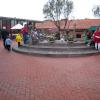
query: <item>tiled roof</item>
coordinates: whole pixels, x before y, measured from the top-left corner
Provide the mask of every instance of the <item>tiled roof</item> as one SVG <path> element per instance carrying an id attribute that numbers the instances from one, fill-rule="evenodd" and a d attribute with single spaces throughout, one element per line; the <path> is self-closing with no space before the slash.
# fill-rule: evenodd
<path id="1" fill-rule="evenodd" d="M 43 21 L 42 23 L 36 23 L 36 28 L 44 28 L 44 29 L 48 28 L 52 29 L 50 28 L 56 28 L 56 27 L 53 22 L 54 21 L 49 21 L 51 20 L 47 21 Z"/>
<path id="2" fill-rule="evenodd" d="M 67 29 L 69 24 L 69 29 L 74 29 L 76 26 L 76 29 L 87 29 L 92 26 L 100 26 L 100 19 L 81 19 L 83 20 L 79 19 L 81 20 L 69 20 L 67 26 L 66 27 Z M 44 21 L 41 23 L 37 23 L 36 26 L 38 28 L 44 28 L 55 29 L 56 27 L 53 21 L 47 20 L 49 21 Z M 64 20 L 62 20 L 61 23 L 61 27 L 63 30 L 64 24 Z"/>

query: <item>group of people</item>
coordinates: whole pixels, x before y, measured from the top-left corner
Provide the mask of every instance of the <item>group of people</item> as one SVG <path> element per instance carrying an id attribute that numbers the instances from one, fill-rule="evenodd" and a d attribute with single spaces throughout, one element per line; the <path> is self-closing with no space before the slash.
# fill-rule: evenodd
<path id="1" fill-rule="evenodd" d="M 32 43 L 33 40 L 32 39 L 36 40 L 32 37 L 35 37 L 37 39 L 38 38 L 38 34 L 36 30 L 33 31 L 32 25 L 31 24 L 29 28 L 27 27 L 27 23 L 22 30 L 19 30 L 17 35 L 16 36 L 16 42 L 18 43 L 18 47 L 22 46 L 21 45 L 22 39 L 23 41 L 24 42 L 22 43 L 27 44 L 27 40 L 28 36 L 27 38 L 28 34 L 31 34 L 29 36 L 31 37 L 29 37 Z M 5 27 L 3 27 L 3 31 L 2 29 L 1 34 L 3 42 L 4 48 L 8 50 L 9 52 L 11 50 L 11 46 L 12 42 L 11 38 L 11 34 L 8 34 L 10 33 L 6 31 Z M 93 34 L 91 39 L 89 40 L 93 40 L 90 42 L 94 44 L 92 45 L 95 45 L 95 49 L 96 49 L 100 51 L 100 33 L 99 26 L 97 29 Z M 86 35 L 87 35 L 85 31 L 84 34 L 84 40 L 87 45 L 88 43 Z"/>
<path id="2" fill-rule="evenodd" d="M 95 33 L 90 34 L 90 32 L 86 32 L 86 30 L 83 34 L 84 43 L 89 46 L 95 46 L 95 49 L 100 51 L 100 31 L 99 26 L 96 30 L 96 31 L 93 32 Z"/>
<path id="3" fill-rule="evenodd" d="M 39 36 L 37 31 L 35 28 L 33 31 L 33 27 L 31 23 L 28 24 L 30 25 L 26 24 L 25 24 L 23 28 L 19 30 L 17 30 L 17 34 L 15 38 L 16 42 L 18 43 L 18 47 L 20 47 L 22 42 L 24 43 L 22 44 L 27 44 L 27 42 L 30 42 L 32 45 L 32 41 L 35 42 L 34 39 L 35 41 L 38 37 L 39 40 L 39 37 L 37 36 Z M 3 42 L 4 48 L 8 50 L 9 52 L 11 50 L 11 46 L 12 42 L 11 35 L 6 29 L 4 26 L 2 32 L 1 30 L 1 35 Z"/>
<path id="4" fill-rule="evenodd" d="M 4 26 L 1 32 L 1 37 L 3 41 L 3 44 L 4 48 L 8 50 L 9 51 L 11 51 L 12 40 L 11 37 L 12 37 L 10 33 L 7 31 L 5 27 Z M 22 41 L 22 37 L 20 29 L 17 34 L 15 39 L 18 44 L 18 47 L 20 47 Z"/>
<path id="5" fill-rule="evenodd" d="M 8 50 L 9 52 L 11 50 L 11 46 L 12 42 L 11 37 L 10 39 L 11 36 L 8 31 L 7 32 L 5 27 L 3 27 L 3 30 L 1 32 L 1 38 L 2 36 L 3 44 L 4 48 Z"/>
<path id="6" fill-rule="evenodd" d="M 32 44 L 33 44 L 39 41 L 39 40 L 43 40 L 42 39 L 43 34 L 39 31 L 37 31 L 35 27 L 33 30 L 33 26 L 32 23 L 28 23 L 30 24 L 25 24 L 21 31 L 21 33 L 23 36 L 23 43 L 25 44 L 29 44 L 27 43 Z"/>

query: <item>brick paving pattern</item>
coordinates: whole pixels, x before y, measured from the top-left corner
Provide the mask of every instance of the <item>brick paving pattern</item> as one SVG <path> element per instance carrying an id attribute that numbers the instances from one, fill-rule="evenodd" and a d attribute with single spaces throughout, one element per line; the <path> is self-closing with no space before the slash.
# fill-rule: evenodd
<path id="1" fill-rule="evenodd" d="M 37 57 L 20 54 L 13 52 L 14 51 L 9 52 L 4 49 L 1 42 L 0 43 L 0 100 L 100 100 L 100 55 L 96 56 L 81 57 L 73 58 L 57 58 L 41 57 Z"/>

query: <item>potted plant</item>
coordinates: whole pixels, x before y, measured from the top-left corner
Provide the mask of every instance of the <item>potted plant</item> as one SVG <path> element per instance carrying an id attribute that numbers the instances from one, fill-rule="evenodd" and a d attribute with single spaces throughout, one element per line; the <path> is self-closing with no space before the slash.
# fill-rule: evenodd
<path id="1" fill-rule="evenodd" d="M 53 36 L 50 36 L 48 40 L 49 40 L 50 43 L 54 43 L 55 39 Z"/>

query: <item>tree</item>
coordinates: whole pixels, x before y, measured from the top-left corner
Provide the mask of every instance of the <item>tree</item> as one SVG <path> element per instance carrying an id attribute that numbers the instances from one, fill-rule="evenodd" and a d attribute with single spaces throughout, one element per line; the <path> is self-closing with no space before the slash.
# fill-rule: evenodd
<path id="1" fill-rule="evenodd" d="M 92 9 L 95 16 L 100 17 L 100 5 L 98 5 L 96 6 Z"/>
<path id="2" fill-rule="evenodd" d="M 72 11 L 73 7 L 73 2 L 69 0 L 50 0 L 44 5 L 43 12 L 45 16 L 45 18 L 53 20 L 54 23 L 57 28 L 59 33 L 59 37 L 60 37 L 61 25 L 61 20 L 60 22 L 61 18 L 65 19 L 64 22 L 64 28 L 65 30 L 68 20 L 69 16 Z"/>

